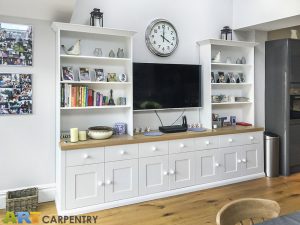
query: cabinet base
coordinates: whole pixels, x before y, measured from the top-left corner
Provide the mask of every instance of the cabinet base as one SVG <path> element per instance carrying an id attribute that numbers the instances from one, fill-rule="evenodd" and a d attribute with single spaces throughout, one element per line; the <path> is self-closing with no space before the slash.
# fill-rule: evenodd
<path id="1" fill-rule="evenodd" d="M 107 209 L 133 204 L 167 197 L 183 194 L 198 191 L 218 187 L 232 184 L 247 181 L 265 177 L 265 173 L 264 172 L 260 173 L 236 178 L 219 181 L 205 184 L 197 185 L 192 186 L 174 190 L 169 190 L 169 191 L 152 194 L 143 196 L 139 196 L 134 198 L 127 199 L 111 202 L 104 203 L 102 204 L 73 209 L 71 210 L 63 210 L 59 207 L 57 207 L 58 215 L 76 215 L 94 212 Z M 59 202 L 56 202 L 56 206 L 60 205 Z"/>

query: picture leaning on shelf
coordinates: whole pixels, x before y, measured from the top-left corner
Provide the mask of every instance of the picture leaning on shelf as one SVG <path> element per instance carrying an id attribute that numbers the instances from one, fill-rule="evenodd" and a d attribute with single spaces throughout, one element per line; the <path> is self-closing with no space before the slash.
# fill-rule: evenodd
<path id="1" fill-rule="evenodd" d="M 216 73 L 215 72 L 211 72 L 211 83 L 244 83 L 246 82 L 246 78 L 244 73 L 240 73 L 234 74 L 233 72 L 229 72 L 225 74 L 224 72 L 220 71 Z"/>

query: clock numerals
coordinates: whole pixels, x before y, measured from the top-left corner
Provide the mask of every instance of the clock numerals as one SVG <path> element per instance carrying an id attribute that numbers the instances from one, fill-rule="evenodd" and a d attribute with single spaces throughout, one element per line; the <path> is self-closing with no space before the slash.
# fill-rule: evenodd
<path id="1" fill-rule="evenodd" d="M 154 33 L 157 33 L 158 32 L 157 29 L 154 29 Z"/>

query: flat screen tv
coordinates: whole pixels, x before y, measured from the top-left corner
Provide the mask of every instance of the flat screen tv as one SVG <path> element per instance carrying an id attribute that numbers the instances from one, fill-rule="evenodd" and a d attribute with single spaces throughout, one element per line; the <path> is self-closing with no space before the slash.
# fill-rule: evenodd
<path id="1" fill-rule="evenodd" d="M 133 100 L 134 110 L 176 109 L 185 108 L 201 107 L 201 65 L 169 64 L 139 63 L 133 63 Z"/>

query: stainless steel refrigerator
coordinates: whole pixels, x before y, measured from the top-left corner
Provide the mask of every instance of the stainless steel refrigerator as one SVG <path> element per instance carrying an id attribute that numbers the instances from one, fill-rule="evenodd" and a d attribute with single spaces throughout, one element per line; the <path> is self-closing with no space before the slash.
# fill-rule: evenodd
<path id="1" fill-rule="evenodd" d="M 283 40 L 266 41 L 266 60 L 265 95 L 265 122 L 266 130 L 274 133 L 280 135 L 280 173 L 286 176 L 291 173 L 300 171 L 300 40 L 282 39 Z"/>

